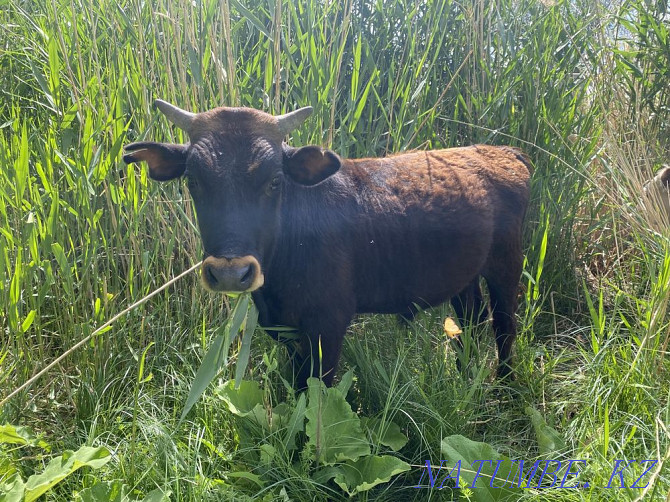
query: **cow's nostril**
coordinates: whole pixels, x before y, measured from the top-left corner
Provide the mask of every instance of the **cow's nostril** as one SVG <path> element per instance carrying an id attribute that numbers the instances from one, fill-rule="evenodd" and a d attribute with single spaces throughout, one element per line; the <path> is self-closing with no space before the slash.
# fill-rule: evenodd
<path id="1" fill-rule="evenodd" d="M 213 271 L 212 267 L 208 267 L 207 270 L 208 277 L 212 285 L 216 285 L 218 282 L 218 280 L 216 276 Z"/>
<path id="2" fill-rule="evenodd" d="M 240 280 L 241 285 L 245 286 L 249 285 L 247 283 L 251 281 L 253 274 L 253 266 L 250 264 L 248 264 Z"/>

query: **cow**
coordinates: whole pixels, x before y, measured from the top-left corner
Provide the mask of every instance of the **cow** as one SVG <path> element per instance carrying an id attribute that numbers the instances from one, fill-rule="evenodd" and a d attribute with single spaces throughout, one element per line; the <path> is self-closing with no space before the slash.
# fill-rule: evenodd
<path id="1" fill-rule="evenodd" d="M 654 208 L 657 208 L 656 213 L 661 215 L 662 221 L 667 222 L 670 217 L 670 166 L 664 164 L 652 179 L 644 183 L 643 190 L 648 200 L 647 211 L 654 211 Z"/>
<path id="2" fill-rule="evenodd" d="M 337 367 L 346 330 L 356 313 L 380 313 L 413 316 L 417 310 L 452 301 L 461 323 L 485 310 L 478 278 L 486 280 L 498 355 L 497 376 L 512 378 L 512 348 L 516 333 L 517 294 L 523 261 L 522 226 L 529 198 L 530 161 L 522 151 L 514 147 L 478 145 L 430 151 L 413 151 L 381 158 L 343 159 L 331 150 L 312 145 L 296 148 L 283 142 L 289 133 L 299 127 L 313 111 L 309 106 L 277 117 L 255 109 L 222 107 L 199 113 L 188 112 L 159 99 L 154 103 L 169 121 L 189 134 L 189 144 L 172 144 L 143 141 L 126 145 L 123 159 L 127 163 L 147 162 L 151 179 L 165 181 L 185 176 L 197 215 L 204 253 L 200 277 L 205 288 L 219 292 L 251 292 L 262 326 L 294 326 L 299 333 L 297 388 L 304 388 L 308 377 L 317 376 L 330 386 Z"/>

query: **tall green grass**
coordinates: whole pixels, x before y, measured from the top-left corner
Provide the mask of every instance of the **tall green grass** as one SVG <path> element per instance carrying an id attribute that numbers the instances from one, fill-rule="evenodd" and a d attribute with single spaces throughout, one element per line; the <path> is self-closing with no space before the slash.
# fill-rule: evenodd
<path id="1" fill-rule="evenodd" d="M 121 145 L 140 139 L 183 142 L 187 139 L 151 109 L 156 97 L 198 112 L 219 105 L 250 106 L 278 114 L 308 104 L 316 109 L 306 126 L 293 133 L 293 144 L 321 144 L 352 158 L 481 142 L 522 146 L 534 160 L 531 206 L 527 218 L 517 352 L 518 383 L 502 387 L 490 378 L 494 353 L 489 326 L 466 329 L 465 374 L 455 372 L 455 353 L 445 342 L 440 323 L 450 312 L 446 307 L 427 312 L 406 330 L 387 318 L 372 316 L 356 320 L 346 344 L 343 366 L 352 366 L 357 379 L 349 397 L 358 413 L 400 423 L 410 442 L 398 455 L 416 468 L 370 493 L 369 500 L 450 500 L 457 492 L 414 489 L 426 459 L 440 460 L 440 440 L 453 433 L 489 443 L 511 458 L 536 458 L 540 452 L 525 406 L 537 408 L 566 441 L 559 458 L 587 459 L 590 490 L 527 490 L 526 498 L 595 500 L 663 496 L 670 487 L 670 476 L 659 468 L 648 490 L 605 490 L 615 459 L 668 458 L 668 257 L 667 222 L 652 201 L 643 201 L 641 185 L 668 156 L 668 28 L 666 3 L 635 0 L 622 2 L 511 0 L 344 1 L 282 0 L 169 2 L 55 0 L 46 2 L 0 0 L 0 379 L 0 399 L 120 311 L 199 260 L 201 251 L 187 192 L 179 181 L 162 187 L 149 182 L 145 171 L 121 163 Z M 271 471 L 263 486 L 233 475 L 249 469 L 239 451 L 237 423 L 211 395 L 197 404 L 184 423 L 177 422 L 201 359 L 230 309 L 227 299 L 203 291 L 194 274 L 121 319 L 0 409 L 0 421 L 32 425 L 58 452 L 85 444 L 106 446 L 116 454 L 98 477 L 124 480 L 138 498 L 157 487 L 170 489 L 176 501 L 262 496 L 306 500 L 341 496 L 333 484 L 315 484 L 291 457 Z M 291 398 L 274 367 L 287 361 L 283 349 L 257 335 L 247 376 L 260 381 L 271 405 Z M 42 470 L 51 454 L 24 448 L 0 453 L 26 476 Z M 76 475 L 48 496 L 63 501 L 96 478 Z"/>

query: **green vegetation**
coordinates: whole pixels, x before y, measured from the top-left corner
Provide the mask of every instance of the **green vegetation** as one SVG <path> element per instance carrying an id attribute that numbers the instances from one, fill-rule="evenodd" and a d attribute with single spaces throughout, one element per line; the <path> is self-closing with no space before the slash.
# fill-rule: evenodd
<path id="1" fill-rule="evenodd" d="M 641 186 L 667 158 L 670 136 L 670 26 L 667 2 L 646 0 L 446 0 L 406 1 L 221 0 L 169 1 L 0 0 L 0 427 L 0 468 L 0 501 L 21 500 L 21 491 L 43 479 L 47 500 L 349 500 L 496 500 L 508 492 L 511 500 L 664 500 L 670 488 L 669 223 L 660 201 L 645 197 Z M 244 305 L 238 322 L 228 316 L 239 299 L 214 295 L 201 288 L 193 272 L 100 330 L 104 323 L 196 263 L 202 254 L 187 191 L 181 182 L 151 184 L 145 171 L 121 162 L 122 145 L 140 139 L 183 142 L 184 135 L 151 109 L 155 97 L 198 112 L 220 105 L 250 106 L 277 114 L 311 104 L 315 114 L 291 137 L 293 145 L 319 144 L 351 157 L 483 142 L 521 146 L 535 164 L 525 236 L 526 263 L 522 279 L 516 382 L 503 385 L 491 378 L 495 354 L 489 325 L 464 329 L 465 351 L 456 354 L 441 329 L 449 307 L 424 312 L 406 329 L 389 316 L 360 316 L 346 339 L 339 386 L 327 392 L 313 381 L 307 393 L 296 397 L 284 381 L 287 351 L 257 330 L 249 346 L 254 310 Z M 476 476 L 476 459 L 560 461 L 580 459 L 579 489 L 487 488 L 493 465 L 484 464 L 475 488 L 466 488 Z M 459 488 L 441 472 L 430 490 L 425 461 L 438 465 L 443 458 L 463 460 Z M 92 336 L 28 387 L 7 398 L 36 373 L 88 336 Z M 205 359 L 215 355 L 222 372 L 198 371 Z M 634 461 L 621 476 L 612 474 L 618 460 Z M 658 460 L 634 488 L 649 459 Z M 341 444 L 345 432 L 356 441 Z M 456 371 L 457 356 L 466 370 Z"/>

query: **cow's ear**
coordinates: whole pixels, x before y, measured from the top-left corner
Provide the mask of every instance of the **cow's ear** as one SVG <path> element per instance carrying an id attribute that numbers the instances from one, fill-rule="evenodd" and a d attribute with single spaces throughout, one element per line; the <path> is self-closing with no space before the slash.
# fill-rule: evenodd
<path id="1" fill-rule="evenodd" d="M 125 146 L 123 159 L 127 164 L 143 161 L 147 162 L 149 169 L 149 174 L 152 179 L 159 181 L 167 181 L 181 176 L 185 170 L 188 145 L 172 144 L 149 142 L 137 142 Z"/>
<path id="2" fill-rule="evenodd" d="M 297 183 L 310 186 L 320 183 L 338 171 L 341 166 L 341 160 L 335 153 L 329 150 L 325 150 L 317 146 L 307 146 L 297 149 L 288 147 L 284 149 L 284 155 L 283 170 L 291 179 Z"/>
<path id="3" fill-rule="evenodd" d="M 664 188 L 670 189 L 670 167 L 664 167 L 659 174 L 660 179 L 661 183 Z"/>

